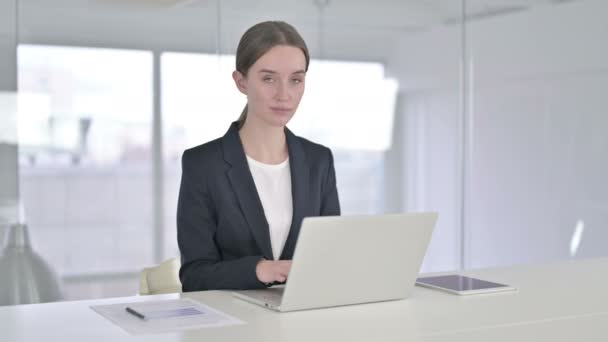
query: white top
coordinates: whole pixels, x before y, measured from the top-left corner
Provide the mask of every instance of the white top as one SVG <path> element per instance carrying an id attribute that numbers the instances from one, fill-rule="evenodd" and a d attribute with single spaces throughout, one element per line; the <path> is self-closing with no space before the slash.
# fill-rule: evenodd
<path id="1" fill-rule="evenodd" d="M 279 259 L 289 232 L 292 221 L 293 210 L 290 167 L 289 158 L 279 164 L 266 164 L 255 160 L 247 156 L 248 164 L 256 186 L 257 191 L 261 201 L 266 219 L 269 225 L 269 230 L 273 256 L 275 260 Z"/>

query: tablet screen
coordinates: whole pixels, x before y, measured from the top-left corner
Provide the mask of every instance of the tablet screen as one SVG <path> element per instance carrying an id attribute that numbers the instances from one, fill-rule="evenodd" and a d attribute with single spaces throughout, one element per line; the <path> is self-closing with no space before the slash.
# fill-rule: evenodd
<path id="1" fill-rule="evenodd" d="M 504 287 L 508 287 L 507 285 L 486 281 L 479 279 L 458 275 L 447 275 L 445 276 L 438 276 L 418 278 L 417 283 L 448 289 L 454 291 L 470 291 Z"/>

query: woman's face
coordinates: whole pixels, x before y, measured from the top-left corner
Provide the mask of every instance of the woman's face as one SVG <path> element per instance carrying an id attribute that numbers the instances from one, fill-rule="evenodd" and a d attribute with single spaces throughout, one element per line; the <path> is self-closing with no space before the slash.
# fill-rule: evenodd
<path id="1" fill-rule="evenodd" d="M 305 89 L 306 61 L 304 54 L 300 48 L 284 45 L 280 45 L 272 48 L 259 58 L 250 68 L 246 77 L 237 72 L 233 75 L 240 91 L 247 95 L 248 103 L 248 119 L 260 120 L 269 125 L 277 127 L 286 125 L 293 116 L 297 109 Z"/>

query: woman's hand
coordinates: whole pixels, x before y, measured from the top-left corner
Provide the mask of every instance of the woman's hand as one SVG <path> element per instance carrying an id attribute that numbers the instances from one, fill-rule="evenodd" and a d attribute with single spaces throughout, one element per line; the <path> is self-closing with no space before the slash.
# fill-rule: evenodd
<path id="1" fill-rule="evenodd" d="M 277 261 L 265 260 L 261 260 L 256 267 L 256 275 L 259 281 L 263 283 L 267 284 L 275 282 L 286 282 L 291 266 L 292 260 L 281 260 Z"/>

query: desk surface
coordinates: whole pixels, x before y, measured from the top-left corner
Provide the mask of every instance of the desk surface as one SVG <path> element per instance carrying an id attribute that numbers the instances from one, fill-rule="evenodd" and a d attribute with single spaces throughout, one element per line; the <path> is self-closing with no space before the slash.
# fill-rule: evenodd
<path id="1" fill-rule="evenodd" d="M 216 291 L 150 296 L 139 296 L 96 300 L 0 307 L 0 341 L 38 341 L 42 340 L 75 341 L 131 341 L 135 340 L 156 341 L 315 341 L 322 340 L 375 341 L 494 341 L 532 340 L 541 341 L 608 341 L 608 257 L 551 264 L 471 271 L 463 274 L 514 285 L 520 291 L 470 296 L 458 296 L 423 288 L 416 287 L 409 299 L 397 301 L 286 313 L 277 313 L 232 297 L 228 291 Z M 177 298 L 181 296 L 192 298 L 248 322 L 244 325 L 156 335 L 131 336 L 90 309 L 92 305 Z"/>

